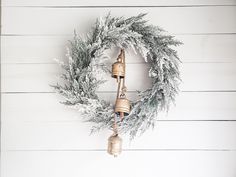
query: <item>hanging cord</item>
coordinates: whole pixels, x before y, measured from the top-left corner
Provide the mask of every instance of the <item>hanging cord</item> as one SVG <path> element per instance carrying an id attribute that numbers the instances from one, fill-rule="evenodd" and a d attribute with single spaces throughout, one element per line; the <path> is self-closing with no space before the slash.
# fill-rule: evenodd
<path id="1" fill-rule="evenodd" d="M 123 92 L 122 89 L 123 91 L 124 78 L 120 78 L 118 84 L 117 94 L 117 98 L 118 100 L 121 96 Z M 117 119 L 117 115 L 118 114 L 114 113 L 114 121 L 113 130 L 115 135 L 119 134 L 118 133 Z M 122 121 L 122 115 L 120 115 L 121 119 Z M 123 114 L 122 112 L 121 114 Z"/>
<path id="2" fill-rule="evenodd" d="M 122 80 L 122 87 L 120 87 L 120 91 L 121 91 L 120 97 L 125 97 L 126 88 L 125 84 L 125 80 L 126 76 L 124 76 L 124 78 Z M 125 56 L 125 54 L 124 49 L 121 49 L 121 53 L 122 61 L 125 67 L 126 67 Z M 120 118 L 122 121 L 124 117 L 124 113 L 122 112 L 120 112 Z"/>
<path id="3" fill-rule="evenodd" d="M 113 130 L 113 134 L 114 136 L 118 135 L 118 129 L 116 119 L 116 114 L 114 114 L 114 119 Z"/>
<path id="4" fill-rule="evenodd" d="M 120 97 L 120 93 L 122 84 L 123 80 L 122 82 L 123 78 L 121 78 L 118 76 L 119 77 L 118 82 L 117 95 L 117 99 Z"/>

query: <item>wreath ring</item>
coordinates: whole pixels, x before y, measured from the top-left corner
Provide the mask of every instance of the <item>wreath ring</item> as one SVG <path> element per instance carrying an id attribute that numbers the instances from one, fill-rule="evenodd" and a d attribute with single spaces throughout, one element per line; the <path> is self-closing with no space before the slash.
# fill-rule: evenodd
<path id="1" fill-rule="evenodd" d="M 179 65 L 180 61 L 176 51 L 170 47 L 182 44 L 172 36 L 164 33 L 166 32 L 157 26 L 149 25 L 144 18 L 145 14 L 141 14 L 129 18 L 119 17 L 113 17 L 109 14 L 104 17 L 97 20 L 92 30 L 88 33 L 86 37 L 80 37 L 75 33 L 74 38 L 70 43 L 67 53 L 68 63 L 59 62 L 65 72 L 60 76 L 65 80 L 65 85 L 57 84 L 53 86 L 57 92 L 61 94 L 65 99 L 64 104 L 72 106 L 84 114 L 85 122 L 93 122 L 92 132 L 107 128 L 111 129 L 114 122 L 114 106 L 110 103 L 100 99 L 97 95 L 97 90 L 100 85 L 105 82 L 102 76 L 105 73 L 109 72 L 108 66 L 104 63 L 109 57 L 105 55 L 105 51 L 114 47 L 118 47 L 124 49 L 130 48 L 141 55 L 149 65 L 149 76 L 152 80 L 152 87 L 144 91 L 138 91 L 139 100 L 131 102 L 132 109 L 129 115 L 126 115 L 122 121 L 118 119 L 119 132 L 128 133 L 132 139 L 138 134 L 141 134 L 149 128 L 154 127 L 159 111 L 168 111 L 169 105 L 175 101 L 176 95 L 179 91 L 180 76 L 179 75 Z"/>

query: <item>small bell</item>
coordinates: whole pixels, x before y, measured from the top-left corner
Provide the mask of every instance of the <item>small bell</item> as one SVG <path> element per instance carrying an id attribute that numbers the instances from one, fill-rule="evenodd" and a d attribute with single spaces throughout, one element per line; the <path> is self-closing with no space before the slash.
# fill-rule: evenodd
<path id="1" fill-rule="evenodd" d="M 126 97 L 125 93 L 127 90 L 125 86 L 124 85 L 124 79 L 123 82 L 123 87 L 121 91 L 121 92 L 120 96 L 118 93 L 117 98 L 115 105 L 115 113 L 119 115 L 121 119 L 123 119 L 125 115 L 126 117 L 130 112 L 131 107 L 130 102 Z"/>
<path id="2" fill-rule="evenodd" d="M 112 66 L 112 77 L 117 78 L 118 83 L 120 78 L 124 78 L 125 76 L 125 64 L 124 62 L 125 58 L 124 51 L 122 48 L 121 51 L 117 59 L 117 63 L 116 61 Z"/>
<path id="3" fill-rule="evenodd" d="M 122 139 L 117 135 L 119 134 L 114 134 L 110 136 L 108 140 L 108 147 L 107 151 L 109 154 L 114 156 L 115 157 L 116 157 L 121 153 L 122 149 Z"/>
<path id="4" fill-rule="evenodd" d="M 127 98 L 123 97 L 119 97 L 121 98 L 117 98 L 115 106 L 115 113 L 117 113 L 122 119 L 125 115 L 126 117 L 130 112 L 130 106 L 131 108 L 130 103 L 130 102 Z"/>

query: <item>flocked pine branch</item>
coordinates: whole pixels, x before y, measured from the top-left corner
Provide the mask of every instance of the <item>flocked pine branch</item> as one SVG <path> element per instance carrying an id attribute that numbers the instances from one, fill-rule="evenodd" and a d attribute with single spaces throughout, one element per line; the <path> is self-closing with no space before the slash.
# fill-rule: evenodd
<path id="1" fill-rule="evenodd" d="M 124 118 L 122 122 L 118 122 L 120 126 L 120 132 L 129 133 L 131 138 L 135 137 L 138 133 L 141 134 L 151 127 L 154 127 L 159 112 L 168 110 L 170 104 L 175 101 L 175 97 L 179 90 L 178 85 L 180 80 L 179 71 L 179 65 L 180 61 L 176 51 L 171 47 L 182 44 L 172 36 L 168 35 L 160 28 L 149 24 L 144 18 L 145 14 L 141 14 L 130 18 L 118 17 L 113 17 L 109 14 L 103 18 L 98 19 L 85 40 L 75 34 L 74 39 L 70 42 L 70 46 L 67 52 L 68 64 L 60 63 L 64 71 L 62 78 L 66 81 L 64 85 L 57 84 L 53 87 L 64 97 L 64 104 L 69 105 L 74 107 L 86 115 L 85 120 L 93 123 L 92 132 L 98 131 L 105 128 L 112 128 L 114 115 L 113 105 L 99 98 L 96 93 L 97 88 L 106 81 L 99 75 L 105 75 L 109 70 L 103 62 L 107 59 L 104 55 L 104 51 L 113 47 L 128 48 L 133 50 L 142 56 L 146 62 L 150 63 L 149 75 L 152 79 L 152 88 L 138 92 L 140 98 L 136 101 L 132 102 L 132 106 L 131 113 Z"/>

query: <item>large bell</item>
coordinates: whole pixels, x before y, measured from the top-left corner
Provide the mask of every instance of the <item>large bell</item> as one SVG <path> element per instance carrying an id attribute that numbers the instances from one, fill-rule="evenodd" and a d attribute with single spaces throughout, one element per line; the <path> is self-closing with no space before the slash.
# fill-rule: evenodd
<path id="1" fill-rule="evenodd" d="M 122 139 L 117 135 L 119 134 L 115 134 L 115 135 L 110 136 L 108 140 L 108 147 L 107 151 L 109 154 L 114 156 L 115 157 L 119 155 L 122 151 Z"/>
<path id="2" fill-rule="evenodd" d="M 117 78 L 118 81 L 120 78 L 124 78 L 125 76 L 125 64 L 124 62 L 125 58 L 124 54 L 124 50 L 122 49 L 117 59 L 117 63 L 116 61 L 112 66 L 112 77 Z"/>
<path id="3" fill-rule="evenodd" d="M 117 98 L 115 106 L 115 113 L 116 113 L 121 116 L 122 119 L 123 117 L 128 115 L 130 112 L 130 107 L 131 107 L 130 105 L 130 101 L 124 97 L 125 98 L 119 97 L 121 98 Z"/>

